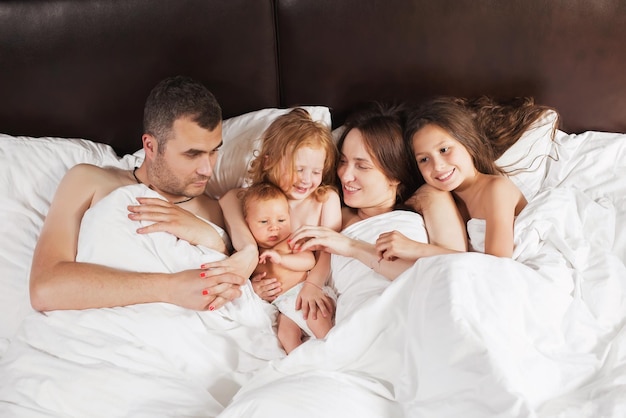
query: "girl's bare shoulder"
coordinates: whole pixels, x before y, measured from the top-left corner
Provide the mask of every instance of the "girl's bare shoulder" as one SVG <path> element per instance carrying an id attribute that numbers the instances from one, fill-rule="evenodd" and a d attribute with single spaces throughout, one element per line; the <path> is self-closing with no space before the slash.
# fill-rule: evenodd
<path id="1" fill-rule="evenodd" d="M 490 175 L 487 179 L 484 189 L 485 194 L 493 196 L 504 193 L 513 193 L 520 192 L 518 187 L 515 184 L 509 177 L 505 176 L 494 175 Z"/>

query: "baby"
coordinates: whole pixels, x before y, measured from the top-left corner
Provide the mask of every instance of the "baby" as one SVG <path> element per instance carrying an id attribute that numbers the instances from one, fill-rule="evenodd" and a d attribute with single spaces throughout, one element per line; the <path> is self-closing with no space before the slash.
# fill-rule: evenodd
<path id="1" fill-rule="evenodd" d="M 292 232 L 289 205 L 286 195 L 277 187 L 269 183 L 259 183 L 251 186 L 243 192 L 243 214 L 246 222 L 259 247 L 259 263 L 254 274 L 266 272 L 266 277 L 275 277 L 281 281 L 283 292 L 271 303 L 279 309 L 277 335 L 285 351 L 289 353 L 303 342 L 303 337 L 324 338 L 332 326 L 332 318 L 319 316 L 316 320 L 310 317 L 305 320 L 302 314 L 296 311 L 296 298 L 304 284 L 320 287 L 306 280 L 309 272 L 315 265 L 316 259 L 312 250 L 293 253 L 288 244 L 288 238 Z M 325 285 L 323 291 L 335 300 L 333 291 Z"/>

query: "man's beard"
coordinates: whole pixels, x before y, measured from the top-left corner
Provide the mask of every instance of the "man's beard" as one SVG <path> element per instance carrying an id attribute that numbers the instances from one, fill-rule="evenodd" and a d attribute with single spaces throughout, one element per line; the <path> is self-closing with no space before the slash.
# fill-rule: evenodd
<path id="1" fill-rule="evenodd" d="M 153 182 L 152 186 L 159 190 L 156 190 L 174 196 L 195 197 L 201 195 L 204 191 L 202 190 L 198 192 L 190 192 L 186 191 L 187 183 L 180 180 L 177 176 L 173 174 L 166 162 L 164 157 L 160 156 L 157 153 L 157 156 L 149 167 L 148 172 L 149 177 Z M 199 176 L 199 178 L 192 181 L 190 183 L 207 179 L 205 176 Z"/>

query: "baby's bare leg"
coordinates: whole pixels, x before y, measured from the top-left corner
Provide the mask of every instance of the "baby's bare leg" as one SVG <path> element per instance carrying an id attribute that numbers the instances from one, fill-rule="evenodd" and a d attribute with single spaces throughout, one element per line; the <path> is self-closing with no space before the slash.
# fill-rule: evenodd
<path id="1" fill-rule="evenodd" d="M 317 319 L 312 319 L 310 315 L 306 321 L 309 328 L 313 333 L 316 338 L 320 339 L 325 337 L 333 325 L 333 319 L 331 315 L 324 317 L 318 314 Z"/>
<path id="2" fill-rule="evenodd" d="M 284 350 L 288 354 L 297 347 L 302 344 L 302 331 L 298 325 L 284 314 L 279 313 L 277 318 L 278 326 L 277 332 L 278 338 Z"/>

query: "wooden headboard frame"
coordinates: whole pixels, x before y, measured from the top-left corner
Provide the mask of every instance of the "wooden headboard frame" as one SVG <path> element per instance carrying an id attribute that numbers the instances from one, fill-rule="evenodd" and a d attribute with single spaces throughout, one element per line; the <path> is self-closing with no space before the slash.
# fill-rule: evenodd
<path id="1" fill-rule="evenodd" d="M 590 130 L 626 132 L 626 0 L 436 0 L 161 0 L 52 0 L 0 1 L 0 132 L 13 135 L 79 137 L 111 144 L 120 155 L 139 149 L 143 103 L 152 85 L 168 75 L 185 74 L 200 79 L 218 96 L 226 118 L 261 108 L 301 105 L 328 105 L 338 126 L 354 106 L 370 100 L 419 102 L 430 96 L 444 94 L 471 97 L 488 94 L 497 97 L 534 96 L 537 102 L 556 107 L 562 115 L 562 129 L 574 133 Z"/>

